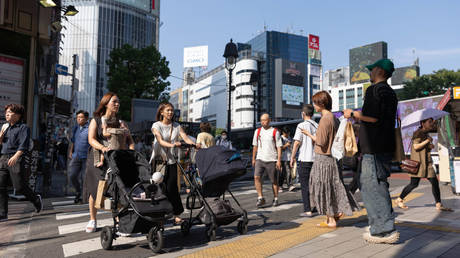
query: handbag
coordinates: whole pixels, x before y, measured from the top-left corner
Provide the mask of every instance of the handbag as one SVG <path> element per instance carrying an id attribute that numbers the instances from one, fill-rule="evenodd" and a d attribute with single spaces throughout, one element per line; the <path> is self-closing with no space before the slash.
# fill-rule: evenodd
<path id="1" fill-rule="evenodd" d="M 405 158 L 404 145 L 403 147 L 401 128 L 401 122 L 399 118 L 397 120 L 397 126 L 395 129 L 395 150 L 393 158 L 394 163 L 395 162 L 402 162 Z"/>
<path id="2" fill-rule="evenodd" d="M 418 172 L 420 164 L 420 162 L 415 160 L 409 159 L 405 158 L 407 159 L 402 160 L 401 165 L 401 169 L 406 172 L 410 174 L 416 175 Z M 410 147 L 411 147 L 413 143 L 412 140 L 409 146 Z"/>
<path id="3" fill-rule="evenodd" d="M 98 209 L 104 209 L 104 202 L 106 198 L 104 195 L 105 192 L 107 188 L 107 181 L 105 180 L 99 180 L 97 191 L 97 194 L 95 202 L 95 208 Z"/>
<path id="4" fill-rule="evenodd" d="M 345 132 L 345 137 L 344 141 L 345 149 L 345 156 L 348 157 L 352 157 L 358 152 L 358 148 L 355 135 L 354 132 L 353 127 L 351 122 L 347 122 Z"/>

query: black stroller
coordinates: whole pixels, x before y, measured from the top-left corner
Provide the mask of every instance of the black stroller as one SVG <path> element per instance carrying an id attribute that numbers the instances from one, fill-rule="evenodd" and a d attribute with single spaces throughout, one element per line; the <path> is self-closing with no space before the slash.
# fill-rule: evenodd
<path id="1" fill-rule="evenodd" d="M 153 252 L 157 252 L 161 250 L 163 246 L 163 239 L 164 223 L 166 219 L 166 215 L 172 211 L 172 206 L 163 193 L 163 185 L 154 183 L 151 179 L 151 169 L 149 164 L 143 155 L 135 151 L 129 150 L 114 150 L 108 152 L 105 156 L 107 163 L 107 188 L 104 194 L 107 198 L 105 202 L 106 209 L 110 206 L 114 223 L 114 225 L 104 227 L 100 236 L 102 247 L 106 250 L 111 249 L 113 240 L 117 238 L 117 232 L 128 233 L 138 233 L 147 234 L 149 245 Z"/>
<path id="2" fill-rule="evenodd" d="M 238 220 L 237 229 L 240 234 L 245 234 L 247 230 L 248 219 L 246 210 L 243 209 L 237 200 L 229 189 L 229 184 L 235 179 L 246 173 L 246 164 L 242 161 L 239 153 L 221 146 L 216 146 L 205 149 L 199 150 L 196 155 L 196 164 L 198 171 L 193 165 L 185 172 L 181 165 L 180 168 L 191 187 L 190 192 L 187 197 L 186 206 L 190 211 L 190 217 L 184 220 L 181 226 L 181 231 L 184 236 L 189 234 L 190 230 L 193 225 L 206 224 L 206 235 L 209 241 L 214 241 L 216 237 L 216 230 L 218 226 L 226 225 Z M 227 191 L 239 207 L 238 211 L 232 208 L 229 201 L 224 198 Z M 193 211 L 200 208 L 200 211 L 194 218 Z M 185 147 L 190 147 L 190 145 L 185 145 Z"/>

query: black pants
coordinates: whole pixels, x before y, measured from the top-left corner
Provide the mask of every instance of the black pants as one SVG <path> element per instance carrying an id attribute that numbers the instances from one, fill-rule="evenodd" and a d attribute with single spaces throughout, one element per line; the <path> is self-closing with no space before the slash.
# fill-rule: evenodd
<path id="1" fill-rule="evenodd" d="M 0 160 L 0 216 L 6 216 L 8 213 L 8 198 L 7 189 L 9 178 L 17 192 L 21 193 L 30 201 L 34 204 L 37 202 L 37 196 L 28 185 L 28 181 L 25 177 L 25 160 L 21 156 L 13 167 L 8 167 L 8 161 L 14 154 L 8 154 L 6 155 L 1 155 Z"/>
<path id="2" fill-rule="evenodd" d="M 164 182 L 166 186 L 166 193 L 165 193 L 168 199 L 171 203 L 173 207 L 173 211 L 174 215 L 180 215 L 184 210 L 178 188 L 177 183 L 177 164 L 174 164 L 170 165 L 166 165 L 165 175 L 164 178 Z"/>
<path id="3" fill-rule="evenodd" d="M 405 187 L 400 195 L 400 198 L 403 199 L 414 189 L 418 186 L 421 178 L 417 177 L 411 177 L 411 179 L 410 184 Z M 441 202 L 440 193 L 439 183 L 436 177 L 431 177 L 433 178 L 428 178 L 432 186 L 432 192 L 436 203 L 440 203 Z"/>
<path id="4" fill-rule="evenodd" d="M 300 162 L 298 169 L 297 169 L 301 186 L 301 191 L 304 209 L 304 212 L 310 212 L 311 210 L 310 202 L 309 185 L 310 174 L 313 163 L 314 162 Z"/>
<path id="5" fill-rule="evenodd" d="M 291 173 L 290 162 L 288 161 L 282 161 L 281 164 L 281 169 L 278 180 L 278 184 L 281 189 L 285 180 L 288 188 L 291 186 Z"/>

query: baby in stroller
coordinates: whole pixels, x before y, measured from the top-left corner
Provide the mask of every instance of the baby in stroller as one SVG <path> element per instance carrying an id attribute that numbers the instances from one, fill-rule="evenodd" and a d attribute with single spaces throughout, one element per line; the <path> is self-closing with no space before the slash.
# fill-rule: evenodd
<path id="1" fill-rule="evenodd" d="M 107 175 L 108 173 L 107 189 L 103 195 L 109 198 L 110 205 L 105 205 L 110 207 L 112 214 L 114 225 L 104 227 L 101 233 L 101 244 L 103 248 L 107 250 L 112 248 L 112 241 L 119 236 L 118 232 L 127 233 L 138 233 L 147 234 L 147 238 L 151 249 L 155 252 L 160 251 L 163 245 L 163 235 L 164 225 L 167 214 L 172 213 L 172 206 L 163 192 L 162 173 L 154 173 L 152 176 L 150 165 L 142 154 L 131 150 L 110 150 L 105 156 L 108 166 Z M 141 192 L 144 198 L 135 198 L 132 194 L 136 192 Z"/>
<path id="2" fill-rule="evenodd" d="M 101 118 L 102 128 L 102 135 L 107 139 L 103 141 L 103 145 L 107 147 L 112 150 L 127 150 L 127 143 L 131 144 L 133 142 L 131 138 L 128 130 L 121 121 L 114 117 L 107 119 L 104 117 Z M 104 154 L 99 151 L 94 151 L 94 167 L 102 167 L 104 162 Z"/>

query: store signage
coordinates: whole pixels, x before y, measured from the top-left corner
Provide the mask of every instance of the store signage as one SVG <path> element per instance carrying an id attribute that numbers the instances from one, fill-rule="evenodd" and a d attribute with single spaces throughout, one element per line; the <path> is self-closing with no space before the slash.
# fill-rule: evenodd
<path id="1" fill-rule="evenodd" d="M 0 55 L 0 107 L 4 107 L 5 105 L 13 103 L 17 104 L 21 104 L 22 90 L 24 82 L 24 70 L 25 60 L 17 58 L 8 56 Z"/>
<path id="2" fill-rule="evenodd" d="M 443 110 L 444 108 L 450 100 L 451 98 L 451 90 L 450 87 L 444 95 L 440 102 L 438 103 L 437 108 L 439 110 Z"/>
<path id="3" fill-rule="evenodd" d="M 199 46 L 195 47 L 190 47 L 184 48 L 184 57 L 183 64 L 184 68 L 193 67 L 203 67 L 208 66 L 208 46 Z"/>
<path id="4" fill-rule="evenodd" d="M 314 36 L 316 35 L 309 34 L 308 41 L 308 47 L 312 49 L 319 50 L 319 36 Z"/>
<path id="5" fill-rule="evenodd" d="M 458 87 L 453 87 L 453 99 L 460 99 L 460 86 L 456 86 Z"/>

